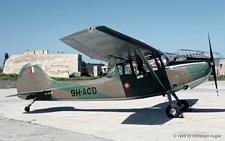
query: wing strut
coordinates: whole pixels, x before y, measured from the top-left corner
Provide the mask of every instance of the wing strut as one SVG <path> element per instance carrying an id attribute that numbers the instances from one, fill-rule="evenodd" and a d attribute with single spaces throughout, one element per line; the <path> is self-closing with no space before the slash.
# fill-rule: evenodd
<path id="1" fill-rule="evenodd" d="M 151 74 L 157 83 L 159 83 L 162 88 L 162 89 L 166 91 L 165 87 L 163 85 L 158 77 L 153 70 L 151 66 L 148 62 L 144 56 L 144 55 L 139 47 L 138 49 L 137 47 L 136 51 L 139 55 L 146 65 L 148 69 L 149 69 Z"/>

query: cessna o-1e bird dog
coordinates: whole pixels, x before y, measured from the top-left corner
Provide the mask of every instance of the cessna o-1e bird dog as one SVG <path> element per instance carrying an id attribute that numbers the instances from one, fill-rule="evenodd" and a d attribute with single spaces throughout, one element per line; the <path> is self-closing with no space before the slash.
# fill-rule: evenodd
<path id="1" fill-rule="evenodd" d="M 104 61 L 114 63 L 115 67 L 110 70 L 107 75 L 103 78 L 75 83 L 60 82 L 48 78 L 42 69 L 36 64 L 26 64 L 21 70 L 18 76 L 17 83 L 17 94 L 8 96 L 18 96 L 18 97 L 26 100 L 33 99 L 32 103 L 24 108 L 25 112 L 30 112 L 30 107 L 35 101 L 42 100 L 116 100 L 131 99 L 144 98 L 163 95 L 167 95 L 169 102 L 166 112 L 167 116 L 171 118 L 179 117 L 180 113 L 189 110 L 189 103 L 185 100 L 180 100 L 175 93 L 177 91 L 189 88 L 193 88 L 206 81 L 213 70 L 214 77 L 216 88 L 218 93 L 213 55 L 209 36 L 208 35 L 211 59 L 204 59 L 179 61 L 171 60 L 168 55 L 140 41 L 104 26 L 97 26 L 95 27 L 91 27 L 63 38 L 59 39 L 66 44 L 90 57 L 90 58 Z M 177 100 L 177 104 L 172 104 L 172 96 Z"/>

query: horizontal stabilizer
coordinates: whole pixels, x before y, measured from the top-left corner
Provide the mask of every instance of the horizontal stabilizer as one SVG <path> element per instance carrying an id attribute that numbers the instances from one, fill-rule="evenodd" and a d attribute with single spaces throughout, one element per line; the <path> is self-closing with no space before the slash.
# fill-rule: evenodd
<path id="1" fill-rule="evenodd" d="M 45 93 L 52 92 L 49 90 L 45 91 L 47 90 L 41 90 L 39 91 L 25 92 L 24 93 L 14 94 L 6 96 L 7 97 L 21 96 L 26 95 L 35 95 Z"/>

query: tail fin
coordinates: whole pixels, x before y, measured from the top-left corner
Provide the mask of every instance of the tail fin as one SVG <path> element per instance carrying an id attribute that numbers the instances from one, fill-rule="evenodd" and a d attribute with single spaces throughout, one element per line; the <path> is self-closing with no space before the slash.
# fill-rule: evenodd
<path id="1" fill-rule="evenodd" d="M 36 64 L 34 64 L 29 63 L 24 66 L 23 67 L 20 72 L 17 79 L 17 93 L 22 93 L 32 91 L 36 91 L 48 89 L 50 88 L 52 80 L 48 77 L 47 77 L 45 73 L 43 70 L 41 70 L 43 69 Z"/>

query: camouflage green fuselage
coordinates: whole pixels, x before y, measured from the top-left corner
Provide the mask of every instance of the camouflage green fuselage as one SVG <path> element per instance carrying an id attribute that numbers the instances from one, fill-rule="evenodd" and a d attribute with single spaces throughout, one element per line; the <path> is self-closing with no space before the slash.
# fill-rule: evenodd
<path id="1" fill-rule="evenodd" d="M 23 94 L 18 97 L 25 99 L 31 99 L 35 96 L 37 100 L 86 100 L 106 100 L 123 99 L 127 99 L 147 97 L 155 96 L 165 94 L 167 90 L 174 92 L 183 89 L 184 86 L 188 86 L 192 88 L 200 84 L 206 80 L 211 72 L 211 68 L 210 64 L 206 61 L 200 61 L 196 62 L 180 62 L 166 66 L 164 69 L 155 71 L 156 74 L 166 89 L 165 91 L 153 78 L 151 74 L 147 72 L 147 75 L 143 76 L 137 76 L 133 71 L 129 74 L 120 74 L 118 70 L 116 65 L 114 74 L 110 77 L 105 77 L 103 78 L 75 83 L 61 82 L 53 80 L 47 77 L 42 69 L 38 65 L 32 64 L 28 64 L 23 67 L 19 75 L 17 82 L 17 90 L 18 94 Z M 33 69 L 33 72 L 30 70 Z"/>

